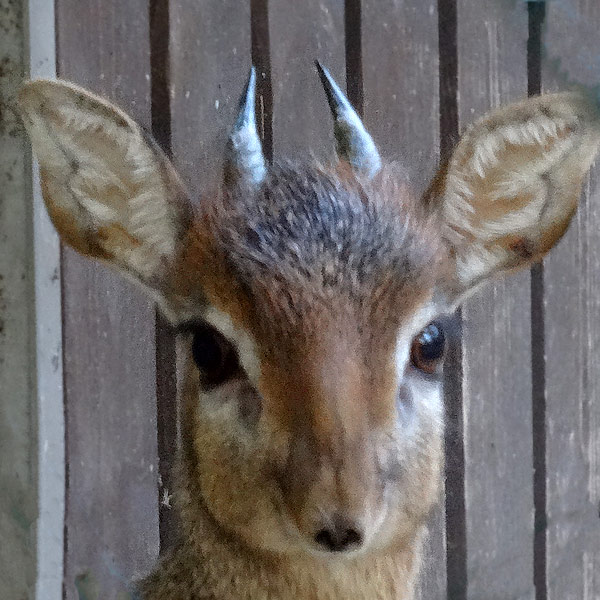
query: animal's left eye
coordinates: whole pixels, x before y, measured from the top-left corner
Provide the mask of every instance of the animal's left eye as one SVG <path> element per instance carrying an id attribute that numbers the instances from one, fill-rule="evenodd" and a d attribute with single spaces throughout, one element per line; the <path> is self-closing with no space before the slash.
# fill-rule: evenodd
<path id="1" fill-rule="evenodd" d="M 446 340 L 443 329 L 439 323 L 433 322 L 426 327 L 414 338 L 411 349 L 411 362 L 417 368 L 426 373 L 432 374 L 436 372 L 443 360 L 446 348 Z"/>

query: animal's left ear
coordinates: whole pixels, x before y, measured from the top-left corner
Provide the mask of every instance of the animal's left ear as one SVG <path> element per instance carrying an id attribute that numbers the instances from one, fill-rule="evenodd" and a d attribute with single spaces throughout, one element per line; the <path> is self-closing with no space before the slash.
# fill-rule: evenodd
<path id="1" fill-rule="evenodd" d="M 456 303 L 479 284 L 497 274 L 525 267 L 543 257 L 562 237 L 576 209 L 584 177 L 596 154 L 600 140 L 600 119 L 596 102 L 578 93 L 561 93 L 532 98 L 491 112 L 476 123 L 464 134 L 447 165 L 441 171 L 432 185 L 427 200 L 435 204 L 441 213 L 443 234 L 454 260 L 451 279 L 445 286 L 449 302 Z"/>

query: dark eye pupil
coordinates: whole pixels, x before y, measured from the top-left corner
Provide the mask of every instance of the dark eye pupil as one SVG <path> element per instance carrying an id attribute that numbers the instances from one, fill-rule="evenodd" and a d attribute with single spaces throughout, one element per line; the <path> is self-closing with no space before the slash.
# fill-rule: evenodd
<path id="1" fill-rule="evenodd" d="M 213 371 L 217 369 L 221 366 L 223 359 L 221 346 L 211 332 L 201 331 L 194 334 L 193 347 L 193 354 L 196 365 L 202 370 Z"/>
<path id="2" fill-rule="evenodd" d="M 207 326 L 200 326 L 195 330 L 192 346 L 192 354 L 196 365 L 200 371 L 203 382 L 209 385 L 216 385 L 222 383 L 232 375 L 236 369 L 237 361 L 233 350 L 225 338 L 218 332 L 212 328 Z"/>
<path id="3" fill-rule="evenodd" d="M 435 361 L 443 356 L 445 345 L 445 337 L 443 331 L 436 324 L 432 323 L 422 331 L 419 337 L 420 349 L 420 353 L 423 359 L 431 361 Z"/>
<path id="4" fill-rule="evenodd" d="M 423 371 L 428 373 L 432 373 L 436 372 L 438 366 L 445 353 L 446 342 L 443 330 L 437 323 L 431 323 L 414 339 L 411 351 L 411 359 L 414 366 Z"/>

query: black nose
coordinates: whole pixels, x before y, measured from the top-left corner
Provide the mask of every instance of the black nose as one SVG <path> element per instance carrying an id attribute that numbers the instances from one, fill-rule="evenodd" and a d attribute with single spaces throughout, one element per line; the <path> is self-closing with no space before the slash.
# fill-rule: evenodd
<path id="1" fill-rule="evenodd" d="M 363 536 L 358 527 L 343 519 L 338 518 L 334 518 L 333 522 L 326 527 L 319 530 L 315 536 L 315 541 L 324 549 L 331 552 L 342 552 L 357 548 L 363 543 Z"/>

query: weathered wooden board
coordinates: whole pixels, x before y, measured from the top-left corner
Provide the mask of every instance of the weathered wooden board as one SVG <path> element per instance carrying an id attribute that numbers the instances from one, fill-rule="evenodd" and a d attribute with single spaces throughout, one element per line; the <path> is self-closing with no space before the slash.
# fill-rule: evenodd
<path id="1" fill-rule="evenodd" d="M 387 159 L 400 159 L 412 173 L 416 185 L 422 190 L 434 173 L 438 162 L 440 125 L 438 47 L 438 26 L 437 3 L 432 0 L 416 3 L 397 2 L 392 0 L 365 0 L 362 4 L 362 58 L 364 93 L 364 117 L 366 126 L 374 137 L 381 153 Z M 424 567 L 421 598 L 432 599 L 446 598 L 446 563 L 443 502 L 432 517 Z"/>
<path id="2" fill-rule="evenodd" d="M 312 158 L 331 160 L 333 156 L 333 132 L 332 119 L 314 63 L 317 58 L 329 69 L 334 78 L 344 87 L 345 70 L 344 18 L 343 3 L 333 0 L 309 0 L 294 3 L 283 0 L 269 2 L 269 26 L 273 103 L 273 145 L 275 159 Z"/>
<path id="3" fill-rule="evenodd" d="M 462 309 L 464 450 L 468 598 L 494 600 L 533 598 L 533 517 L 531 417 L 530 275 L 525 272 L 485 287 L 464 305 Z M 527 53 L 528 17 L 526 4 L 485 0 L 475 3 L 470 0 L 458 0 L 457 11 L 458 77 L 458 102 L 460 131 L 490 109 L 527 96 Z"/>
<path id="4" fill-rule="evenodd" d="M 85 588 L 92 598 L 95 589 L 101 598 L 113 598 L 129 579 L 147 571 L 158 553 L 157 441 L 156 426 L 155 355 L 155 313 L 152 304 L 134 288 L 104 267 L 90 263 L 67 248 L 63 254 L 63 298 L 67 461 L 68 465 L 67 488 L 65 588 L 67 600 L 76 600 Z M 148 4 L 145 0 L 130 2 L 58 0 L 57 7 L 59 75 L 77 82 L 114 99 L 149 129 L 150 123 L 150 78 Z"/>
<path id="5" fill-rule="evenodd" d="M 179 533 L 178 520 L 171 501 L 173 488 L 174 466 L 177 454 L 178 441 L 177 348 L 176 334 L 165 316 L 157 309 L 155 331 L 156 355 L 156 407 L 159 501 L 159 536 L 161 553 L 177 542 Z M 151 133 L 161 148 L 170 156 L 171 150 L 171 112 L 170 108 L 171 96 L 169 81 L 170 73 L 169 56 L 170 40 L 170 0 L 149 0 L 150 68 L 151 96 Z"/>
<path id="6" fill-rule="evenodd" d="M 547 511 L 546 554 L 547 596 L 548 600 L 590 600 L 600 597 L 600 363 L 598 359 L 600 344 L 600 171 L 596 165 L 584 189 L 579 210 L 566 236 L 544 262 L 545 370 L 546 412 L 546 507 Z M 600 4 L 586 0 L 569 0 L 564 2 L 547 4 L 546 25 L 542 39 L 542 84 L 545 91 L 563 89 L 576 82 L 596 89 L 600 78 L 599 45 Z"/>
<path id="7" fill-rule="evenodd" d="M 364 120 L 369 130 L 376 138 L 380 152 L 388 159 L 398 159 L 417 176 L 415 181 L 426 186 L 435 172 L 439 154 L 439 113 L 438 25 L 437 2 L 430 0 L 419 3 L 367 0 L 362 4 L 362 53 L 364 96 Z"/>
<path id="8" fill-rule="evenodd" d="M 1 1 L 0 7 L 0 502 L 0 596 L 24 599 L 34 592 L 36 575 L 36 522 L 38 486 L 37 481 L 37 414 L 35 368 L 35 303 L 33 273 L 33 239 L 31 221 L 29 156 L 25 134 L 15 110 L 16 95 L 20 86 L 23 72 L 27 71 L 25 15 L 23 4 Z"/>
<path id="9" fill-rule="evenodd" d="M 171 72 L 170 76 L 172 125 L 172 147 L 174 160 L 178 169 L 197 197 L 220 183 L 224 150 L 227 136 L 234 122 L 240 97 L 251 66 L 251 30 L 250 7 L 248 3 L 239 3 L 234 0 L 198 2 L 190 0 L 171 4 Z"/>
<path id="10" fill-rule="evenodd" d="M 46 211 L 41 194 L 38 166 L 34 161 L 32 165 L 32 220 L 33 232 L 35 300 L 35 341 L 38 433 L 36 441 L 38 452 L 38 493 L 36 583 L 36 597 L 52 600 L 63 600 L 65 489 L 65 435 L 63 385 L 62 314 L 59 239 Z M 29 0 L 28 12 L 29 78 L 53 78 L 56 74 L 55 6 L 53 0 Z"/>

